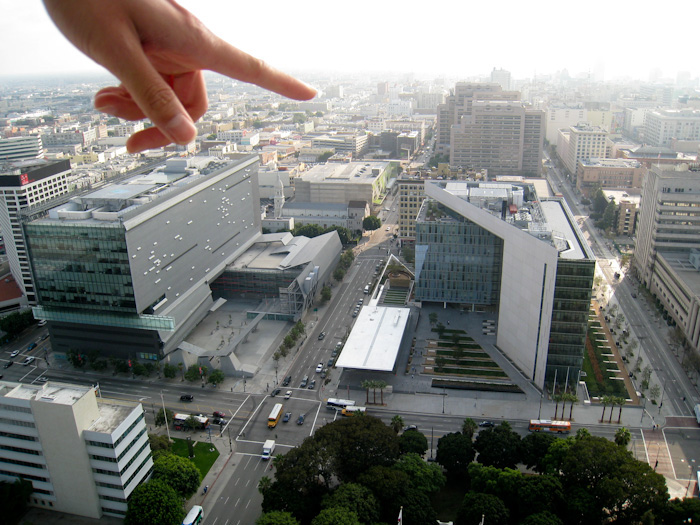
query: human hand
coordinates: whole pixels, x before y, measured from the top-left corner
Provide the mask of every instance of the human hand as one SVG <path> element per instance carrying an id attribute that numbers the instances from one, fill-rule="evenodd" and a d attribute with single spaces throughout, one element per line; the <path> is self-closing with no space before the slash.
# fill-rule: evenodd
<path id="1" fill-rule="evenodd" d="M 298 80 L 269 66 L 262 61 L 230 45 L 212 33 L 192 14 L 171 0 L 44 0 L 47 11 L 59 29 L 81 51 L 114 74 L 122 83 L 118 86 L 101 89 L 95 96 L 95 106 L 98 110 L 126 120 L 150 119 L 154 126 L 134 134 L 127 140 L 127 148 L 131 153 L 159 147 L 172 143 L 187 144 L 197 136 L 194 122 L 204 114 L 208 105 L 202 70 L 208 69 L 239 80 L 253 84 L 297 100 L 307 100 L 316 95 L 315 90 Z"/>

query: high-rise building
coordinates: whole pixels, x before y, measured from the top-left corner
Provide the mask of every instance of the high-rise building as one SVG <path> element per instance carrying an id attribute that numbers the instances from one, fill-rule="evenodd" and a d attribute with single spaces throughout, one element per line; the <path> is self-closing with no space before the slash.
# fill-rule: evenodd
<path id="1" fill-rule="evenodd" d="M 66 204 L 49 210 L 45 217 L 29 222 L 24 227 L 35 281 L 39 306 L 34 309 L 35 317 L 47 320 L 54 350 L 58 351 L 99 349 L 105 354 L 156 360 L 173 350 L 214 305 L 210 283 L 261 234 L 257 177 L 258 155 L 250 155 L 234 161 L 205 157 L 169 159 L 165 165 L 152 171 L 71 199 Z"/>
<path id="2" fill-rule="evenodd" d="M 592 158 L 605 159 L 608 157 L 607 150 L 608 145 L 607 140 L 608 132 L 603 128 L 585 123 L 581 123 L 570 127 L 566 133 L 560 132 L 557 148 L 557 152 L 570 174 L 576 175 L 579 160 Z"/>
<path id="3" fill-rule="evenodd" d="M 491 83 L 499 84 L 504 91 L 509 91 L 511 88 L 511 72 L 503 69 L 497 69 L 494 67 L 491 73 L 490 78 Z"/>
<path id="4" fill-rule="evenodd" d="M 20 477 L 32 483 L 33 491 L 30 497 L 30 505 L 42 508 L 98 519 L 105 515 L 124 517 L 129 496 L 138 485 L 149 477 L 153 464 L 142 404 L 97 400 L 95 388 L 50 381 L 42 385 L 36 385 L 0 382 L 0 480 L 12 482 Z"/>
<path id="5" fill-rule="evenodd" d="M 415 178 L 402 178 L 397 179 L 398 189 L 399 225 L 399 240 L 402 246 L 407 245 L 413 245 L 415 238 L 415 221 L 422 204 L 425 197 L 424 189 L 425 183 L 425 179 Z"/>
<path id="6" fill-rule="evenodd" d="M 476 100 L 471 103 L 471 112 L 462 116 L 459 123 L 451 127 L 450 166 L 457 167 L 487 169 L 491 172 L 506 175 L 540 176 L 541 172 L 541 163 L 545 129 L 544 111 L 529 108 L 519 101 L 491 100 L 487 101 Z"/>
<path id="7" fill-rule="evenodd" d="M 467 82 L 458 82 L 452 92 L 446 98 L 444 103 L 437 106 L 436 147 L 436 154 L 444 154 L 449 153 L 451 140 L 451 126 L 458 124 L 463 116 L 471 114 L 472 103 L 477 100 L 507 100 L 516 101 L 520 100 L 520 93 L 515 91 L 503 91 L 500 85 L 496 84 Z"/>
<path id="8" fill-rule="evenodd" d="M 492 312 L 497 318 L 497 345 L 520 369 L 522 373 L 541 387 L 547 382 L 577 377 L 582 366 L 595 264 L 595 258 L 582 235 L 572 214 L 563 199 L 539 198 L 532 185 L 523 183 L 433 182 L 426 181 L 424 201 L 416 222 L 415 253 L 416 282 L 415 295 L 417 301 L 455 304 L 466 310 Z"/>
<path id="9" fill-rule="evenodd" d="M 700 166 L 684 164 L 676 167 L 654 165 L 649 169 L 644 181 L 640 206 L 635 248 L 634 267 L 640 279 L 664 309 L 664 318 L 680 327 L 689 345 L 696 351 L 700 349 Z"/>
<path id="10" fill-rule="evenodd" d="M 68 177 L 71 171 L 69 160 L 49 161 L 35 159 L 15 162 L 0 167 L 0 229 L 3 235 L 10 269 L 16 282 L 20 287 L 28 303 L 32 305 L 36 304 L 36 292 L 26 247 L 26 242 L 22 228 L 22 222 L 44 211 L 42 207 L 45 203 L 68 193 Z"/>
<path id="11" fill-rule="evenodd" d="M 645 142 L 652 146 L 670 146 L 672 139 L 684 141 L 700 141 L 700 110 L 686 109 L 680 110 L 658 109 L 656 110 L 647 112 L 644 127 L 644 138 Z"/>
<path id="12" fill-rule="evenodd" d="M 19 137 L 12 137 L 4 139 L 0 139 L 0 162 L 5 161 L 16 161 L 20 160 L 41 158 L 45 155 L 45 150 L 40 136 L 36 135 Z"/>
<path id="13" fill-rule="evenodd" d="M 560 129 L 568 129 L 580 122 L 585 122 L 587 111 L 582 103 L 555 103 L 548 105 L 546 112 L 546 139 L 549 144 L 556 146 Z"/>

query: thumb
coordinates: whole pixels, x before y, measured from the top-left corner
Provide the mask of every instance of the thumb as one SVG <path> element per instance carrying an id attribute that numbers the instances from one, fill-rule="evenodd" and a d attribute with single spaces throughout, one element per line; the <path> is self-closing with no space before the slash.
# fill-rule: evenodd
<path id="1" fill-rule="evenodd" d="M 129 68 L 125 68 L 121 77 L 122 83 L 144 115 L 150 119 L 166 138 L 177 144 L 186 144 L 190 142 L 196 137 L 197 131 L 191 118 L 168 83 L 153 67 L 144 54 L 139 53 L 133 60 Z M 105 108 L 96 108 L 104 111 Z"/>

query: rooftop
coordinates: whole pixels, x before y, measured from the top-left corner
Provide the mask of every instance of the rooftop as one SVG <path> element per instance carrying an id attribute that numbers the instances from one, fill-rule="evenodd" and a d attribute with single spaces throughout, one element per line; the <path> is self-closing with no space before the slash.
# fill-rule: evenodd
<path id="1" fill-rule="evenodd" d="M 620 158 L 614 159 L 588 158 L 580 159 L 581 164 L 585 167 L 593 167 L 616 168 L 641 168 L 642 164 L 636 160 L 630 159 L 624 159 Z"/>
<path id="2" fill-rule="evenodd" d="M 88 430 L 101 433 L 110 434 L 116 430 L 118 426 L 124 422 L 124 421 L 137 405 L 127 405 L 122 402 L 113 402 L 110 400 L 99 400 L 98 407 L 100 417 L 96 420 Z"/>
<path id="3" fill-rule="evenodd" d="M 384 162 L 372 161 L 370 162 L 330 163 L 315 166 L 307 172 L 301 175 L 301 179 L 308 182 L 324 182 L 344 184 L 371 183 L 388 168 L 390 162 Z"/>
<path id="4" fill-rule="evenodd" d="M 7 391 L 3 396 L 30 401 L 50 402 L 56 404 L 73 405 L 93 389 L 90 387 L 84 387 L 77 385 L 51 381 L 42 385 L 5 383 L 11 390 Z"/>

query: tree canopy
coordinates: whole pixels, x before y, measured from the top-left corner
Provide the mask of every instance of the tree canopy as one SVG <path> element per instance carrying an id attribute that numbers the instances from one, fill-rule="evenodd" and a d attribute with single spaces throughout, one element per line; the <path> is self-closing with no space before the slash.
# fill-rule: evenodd
<path id="1" fill-rule="evenodd" d="M 428 442 L 426 436 L 417 430 L 409 430 L 399 435 L 399 449 L 401 454 L 414 453 L 422 456 L 428 450 Z"/>
<path id="2" fill-rule="evenodd" d="M 475 452 L 472 443 L 471 437 L 460 432 L 455 432 L 443 436 L 438 440 L 437 447 L 436 461 L 445 468 L 449 476 L 453 476 L 460 477 L 466 475 L 468 466 L 474 460 Z"/>
<path id="3" fill-rule="evenodd" d="M 332 508 L 341 507 L 353 512 L 361 523 L 375 523 L 379 518 L 379 506 L 377 500 L 370 489 L 360 484 L 354 483 L 344 483 L 331 494 L 325 497 L 322 504 L 322 508 Z"/>
<path id="4" fill-rule="evenodd" d="M 136 487 L 129 498 L 127 511 L 124 521 L 125 525 L 180 525 L 185 515 L 182 504 L 182 499 L 172 487 L 162 480 L 153 479 Z"/>
<path id="5" fill-rule="evenodd" d="M 154 460 L 153 479 L 162 480 L 176 490 L 178 494 L 184 498 L 188 498 L 196 492 L 200 483 L 200 472 L 191 460 L 174 454 L 162 454 Z"/>
<path id="6" fill-rule="evenodd" d="M 482 430 L 478 435 L 474 443 L 474 447 L 479 453 L 478 460 L 481 464 L 493 466 L 499 468 L 514 468 L 520 460 L 520 443 L 521 439 L 519 434 L 513 430 L 509 423 L 505 421 L 495 427 Z"/>
<path id="7" fill-rule="evenodd" d="M 363 219 L 362 226 L 364 230 L 373 231 L 379 229 L 381 226 L 381 221 L 378 217 L 369 215 Z"/>

